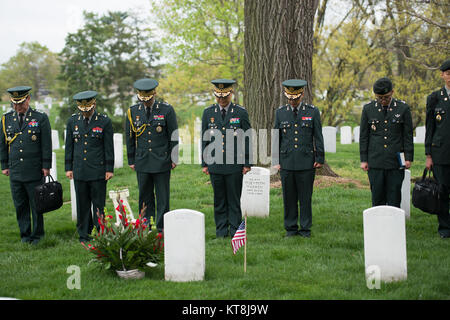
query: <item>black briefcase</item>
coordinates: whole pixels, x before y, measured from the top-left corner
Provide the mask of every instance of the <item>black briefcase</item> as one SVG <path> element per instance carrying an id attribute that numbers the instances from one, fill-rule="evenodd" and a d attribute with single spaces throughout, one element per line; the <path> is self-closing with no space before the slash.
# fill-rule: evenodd
<path id="1" fill-rule="evenodd" d="M 63 194 L 62 185 L 57 181 L 55 181 L 51 175 L 47 175 L 49 176 L 48 182 L 46 182 L 46 177 L 43 178 L 43 184 L 39 185 L 35 187 L 34 195 L 34 199 L 37 213 L 41 214 L 55 210 L 61 207 L 63 203 Z"/>
<path id="2" fill-rule="evenodd" d="M 412 194 L 412 204 L 417 208 L 425 212 L 430 214 L 434 214 L 445 213 L 446 209 L 445 205 L 448 198 L 448 192 L 446 187 L 442 184 L 438 183 L 436 179 L 434 178 L 434 174 L 432 168 L 429 172 L 425 167 L 423 174 L 422 179 L 417 181 L 414 186 Z M 433 174 L 431 177 L 431 172 Z"/>

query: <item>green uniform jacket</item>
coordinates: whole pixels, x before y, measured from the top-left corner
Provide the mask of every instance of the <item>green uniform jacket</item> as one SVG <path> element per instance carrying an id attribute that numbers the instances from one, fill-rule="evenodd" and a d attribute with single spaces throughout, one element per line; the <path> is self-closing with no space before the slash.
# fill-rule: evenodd
<path id="1" fill-rule="evenodd" d="M 34 110 L 30 106 L 24 117 L 22 127 L 19 127 L 19 116 L 14 110 L 4 114 L 2 118 L 0 134 L 0 146 L 1 166 L 2 170 L 9 169 L 11 180 L 26 182 L 29 181 L 34 181 L 42 179 L 42 169 L 50 169 L 52 161 L 52 152 L 51 129 L 47 114 Z"/>
<path id="2" fill-rule="evenodd" d="M 86 129 L 81 112 L 72 115 L 67 122 L 66 132 L 65 153 L 65 171 L 73 171 L 73 175 L 75 180 L 89 181 L 105 179 L 105 172 L 114 172 L 114 149 L 112 124 L 110 118 L 104 114 L 100 114 L 95 111 Z"/>
<path id="3" fill-rule="evenodd" d="M 231 103 L 228 108 L 228 111 L 223 121 L 219 104 L 214 104 L 204 109 L 202 120 L 202 154 L 208 146 L 212 149 L 206 150 L 206 155 L 211 158 L 209 160 L 202 156 L 202 167 L 208 167 L 209 173 L 225 174 L 229 174 L 243 171 L 243 167 L 250 167 L 250 141 L 252 132 L 247 130 L 251 129 L 248 113 L 245 108 L 237 104 Z M 229 143 L 233 143 L 233 149 Z M 210 146 L 211 142 L 215 144 Z M 215 143 L 216 138 L 219 140 Z M 228 139 L 232 136 L 232 140 Z M 222 158 L 219 154 L 222 153 Z M 218 161 L 211 161 L 214 159 Z"/>
<path id="4" fill-rule="evenodd" d="M 154 173 L 164 172 L 171 169 L 172 163 L 178 163 L 178 153 L 176 148 L 172 159 L 172 149 L 178 145 L 178 127 L 175 110 L 172 106 L 164 102 L 159 102 L 155 101 L 149 119 L 147 119 L 146 108 L 143 103 L 139 103 L 130 107 L 127 113 L 126 124 L 126 141 L 128 160 L 128 165 L 135 165 L 135 170 L 139 172 Z"/>
<path id="5" fill-rule="evenodd" d="M 431 155 L 434 164 L 443 165 L 450 165 L 450 99 L 447 94 L 445 87 L 441 88 L 443 89 L 434 92 L 427 97 L 426 112 L 426 126 L 425 149 L 425 155 Z"/>
<path id="6" fill-rule="evenodd" d="M 290 105 L 285 105 L 280 107 L 276 110 L 274 128 L 279 130 L 279 159 L 275 158 L 276 152 L 273 153 L 272 165 L 280 164 L 282 170 L 305 170 L 312 169 L 315 162 L 323 164 L 325 160 L 324 144 L 319 110 L 314 106 L 302 102 L 298 107 L 297 119 L 295 118 L 293 110 Z"/>
<path id="7" fill-rule="evenodd" d="M 414 154 L 413 133 L 412 120 L 410 108 L 405 102 L 396 99 L 392 99 L 385 116 L 382 106 L 374 100 L 364 106 L 361 117 L 360 130 L 360 162 L 368 162 L 369 168 L 388 169 L 396 169 L 400 168 L 400 163 L 398 157 L 398 153 L 404 152 L 405 157 L 405 161 L 413 161 Z"/>

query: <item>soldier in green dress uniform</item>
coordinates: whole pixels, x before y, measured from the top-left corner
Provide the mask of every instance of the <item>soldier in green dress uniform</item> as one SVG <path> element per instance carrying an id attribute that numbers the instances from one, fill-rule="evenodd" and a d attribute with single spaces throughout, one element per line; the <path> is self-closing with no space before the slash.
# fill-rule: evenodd
<path id="1" fill-rule="evenodd" d="M 14 110 L 6 113 L 2 116 L 0 135 L 0 152 L 2 173 L 10 178 L 11 193 L 16 210 L 16 214 L 22 242 L 37 244 L 44 235 L 44 220 L 42 214 L 36 214 L 34 200 L 34 190 L 36 186 L 42 183 L 43 176 L 47 176 L 51 167 L 52 156 L 51 128 L 47 114 L 32 109 L 29 105 L 31 97 L 30 92 L 32 88 L 27 86 L 19 86 L 7 90 Z M 31 210 L 32 224 L 30 220 L 30 208 Z"/>
<path id="2" fill-rule="evenodd" d="M 91 239 L 90 235 L 94 226 L 98 229 L 99 227 L 97 214 L 103 214 L 105 205 L 107 181 L 113 177 L 114 167 L 114 151 L 112 122 L 106 114 L 101 114 L 96 111 L 96 91 L 84 91 L 76 94 L 73 97 L 77 104 L 79 111 L 68 119 L 66 129 L 65 156 L 65 169 L 67 178 L 74 180 L 77 208 L 77 229 L 80 242 L 87 242 Z"/>
<path id="3" fill-rule="evenodd" d="M 231 102 L 235 80 L 221 79 L 211 81 L 214 86 L 214 93 L 217 103 L 204 109 L 202 119 L 202 171 L 210 177 L 214 195 L 214 214 L 217 238 L 233 237 L 242 221 L 242 216 L 240 200 L 242 189 L 243 175 L 250 171 L 250 142 L 246 136 L 251 128 L 247 111 L 241 106 Z"/>
<path id="4" fill-rule="evenodd" d="M 155 79 L 144 78 L 137 80 L 134 84 L 139 102 L 128 109 L 126 120 L 126 141 L 128 161 L 130 168 L 136 171 L 139 191 L 139 213 L 146 205 L 145 217 L 149 222 L 151 217 L 155 217 L 155 207 L 156 209 L 156 226 L 159 232 L 163 232 L 163 215 L 170 210 L 170 182 L 171 170 L 175 168 L 178 162 L 178 148 L 174 148 L 178 145 L 178 128 L 175 110 L 172 106 L 164 102 L 156 101 L 156 88 L 159 84 Z"/>
<path id="5" fill-rule="evenodd" d="M 447 187 L 447 191 L 450 191 L 450 60 L 446 60 L 440 67 L 441 77 L 444 81 L 444 86 L 440 89 L 432 93 L 427 97 L 426 110 L 426 132 L 425 143 L 426 167 L 429 169 L 433 168 L 433 172 L 438 182 L 443 184 Z M 438 221 L 438 232 L 442 238 L 450 238 L 450 224 L 449 201 L 447 195 L 446 208 L 443 213 L 437 215 Z"/>
<path id="6" fill-rule="evenodd" d="M 374 83 L 373 90 L 377 99 L 363 106 L 360 127 L 360 154 L 361 168 L 368 173 L 372 197 L 372 206 L 387 205 L 400 207 L 401 201 L 401 188 L 404 177 L 404 169 L 410 168 L 414 153 L 412 120 L 410 108 L 405 102 L 392 97 L 394 92 L 392 82 L 387 78 L 380 78 Z"/>
<path id="7" fill-rule="evenodd" d="M 278 148 L 272 147 L 272 163 L 275 169 L 280 171 L 283 192 L 284 214 L 284 225 L 287 237 L 294 236 L 311 237 L 312 211 L 311 201 L 316 168 L 320 168 L 324 162 L 325 155 L 319 109 L 314 106 L 303 102 L 304 88 L 307 84 L 306 80 L 291 79 L 283 82 L 284 94 L 288 100 L 288 104 L 280 107 L 276 111 L 274 129 L 278 130 L 278 141 L 273 138 L 273 143 L 278 142 Z M 300 204 L 300 230 L 298 225 L 299 217 L 299 202 Z"/>

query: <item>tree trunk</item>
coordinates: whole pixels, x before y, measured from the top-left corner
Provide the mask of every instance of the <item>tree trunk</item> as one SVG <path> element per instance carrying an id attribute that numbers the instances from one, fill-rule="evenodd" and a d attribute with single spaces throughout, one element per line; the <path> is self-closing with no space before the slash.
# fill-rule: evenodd
<path id="1" fill-rule="evenodd" d="M 245 18 L 245 28 L 244 47 L 245 51 L 244 68 L 244 105 L 248 111 L 252 126 L 255 130 L 268 129 L 267 146 L 271 146 L 269 130 L 273 128 L 275 111 L 279 106 L 286 104 L 281 83 L 285 80 L 294 78 L 307 80 L 308 84 L 305 91 L 304 102 L 312 103 L 312 65 L 314 37 L 314 18 L 320 0 L 270 0 L 266 1 L 254 0 L 245 0 L 244 14 Z M 324 168 L 319 170 L 317 174 L 337 176 L 325 162 Z"/>
<path id="2" fill-rule="evenodd" d="M 272 0 L 268 1 L 250 0 L 245 0 L 245 28 L 244 97 L 244 105 L 249 113 L 253 128 L 270 130 L 273 126 L 274 120 L 274 111 L 280 106 L 286 103 L 281 84 L 286 79 L 296 78 L 308 81 L 304 101 L 310 103 L 312 99 L 312 67 L 314 24 L 314 18 L 319 0 Z"/>

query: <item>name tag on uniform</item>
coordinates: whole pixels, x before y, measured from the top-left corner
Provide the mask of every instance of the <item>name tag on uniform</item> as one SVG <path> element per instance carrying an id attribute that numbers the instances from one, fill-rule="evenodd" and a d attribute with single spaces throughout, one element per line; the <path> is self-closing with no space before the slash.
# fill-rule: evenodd
<path id="1" fill-rule="evenodd" d="M 240 118 L 231 118 L 229 123 L 232 124 L 239 124 L 240 122 Z"/>

